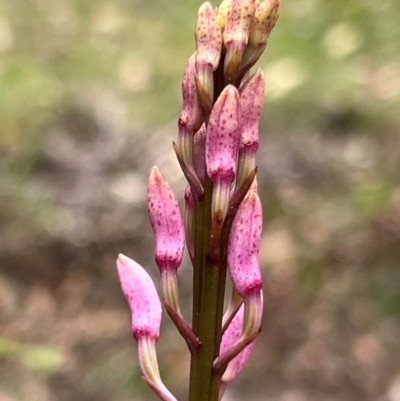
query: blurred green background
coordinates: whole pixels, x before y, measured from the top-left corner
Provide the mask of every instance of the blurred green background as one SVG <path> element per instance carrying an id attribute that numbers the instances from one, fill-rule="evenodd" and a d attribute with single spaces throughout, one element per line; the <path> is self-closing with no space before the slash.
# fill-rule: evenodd
<path id="1" fill-rule="evenodd" d="M 180 83 L 186 61 L 194 49 L 193 30 L 199 0 L 0 0 L 0 401 L 137 401 L 158 399 L 140 379 L 135 344 L 130 334 L 130 315 L 120 291 L 115 269 L 115 256 L 121 251 L 145 265 L 157 282 L 151 230 L 145 211 L 147 170 L 156 163 L 177 192 L 182 195 L 185 185 L 170 145 L 177 135 L 176 123 L 181 104 Z M 229 387 L 225 399 L 261 401 L 400 401 L 400 134 L 400 3 L 396 0 L 283 0 L 280 19 L 259 65 L 266 74 L 266 104 L 262 119 L 258 179 L 264 207 L 265 224 L 261 256 L 265 285 L 265 326 L 247 370 Z M 163 379 L 179 400 L 186 400 L 188 373 L 188 354 L 174 327 L 165 319 L 158 349 Z M 190 269 L 187 260 L 180 273 L 181 294 L 186 315 L 190 315 Z"/>

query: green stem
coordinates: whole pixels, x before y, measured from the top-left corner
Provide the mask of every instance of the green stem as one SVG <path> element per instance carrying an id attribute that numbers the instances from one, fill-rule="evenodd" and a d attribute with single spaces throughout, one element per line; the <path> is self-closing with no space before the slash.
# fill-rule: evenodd
<path id="1" fill-rule="evenodd" d="M 223 311 L 225 290 L 227 270 L 227 249 L 229 234 L 232 222 L 231 220 L 225 222 L 222 233 L 221 242 L 221 250 L 222 254 L 221 257 L 219 271 L 220 269 L 219 284 L 217 302 L 216 330 L 215 337 L 215 347 L 218 347 L 218 355 L 219 353 L 219 349 L 222 337 L 222 325 Z M 210 401 L 219 401 L 219 392 L 221 381 L 221 376 L 214 373 L 212 377 L 210 388 Z"/>
<path id="2" fill-rule="evenodd" d="M 193 293 L 192 316 L 192 329 L 195 335 L 199 338 L 199 331 L 200 311 L 201 299 L 202 279 L 201 274 L 202 270 L 203 250 L 203 238 L 202 233 L 204 217 L 204 197 L 195 204 L 195 222 L 194 245 L 193 276 Z M 189 401 L 197 401 L 201 383 L 201 374 L 199 360 L 199 353 L 202 345 L 191 357 L 190 374 L 189 397 Z"/>
<path id="3" fill-rule="evenodd" d="M 212 183 L 207 176 L 204 188 L 204 198 L 196 204 L 195 215 L 195 240 L 194 263 L 193 289 L 194 293 L 193 300 L 193 330 L 200 340 L 201 344 L 197 352 L 191 355 L 191 365 L 189 395 L 189 401 L 198 401 L 207 400 L 201 397 L 205 392 L 209 392 L 205 388 L 206 384 L 203 378 L 205 374 L 204 363 L 204 351 L 207 347 L 203 342 L 204 332 L 201 330 L 204 319 L 204 301 L 207 305 L 208 299 L 204 299 L 204 294 L 208 295 L 209 289 L 208 279 L 205 274 L 208 249 L 208 244 L 210 232 L 211 201 L 212 193 Z"/>
<path id="4" fill-rule="evenodd" d="M 193 289 L 194 293 L 193 308 L 193 329 L 201 344 L 197 351 L 191 355 L 191 363 L 189 397 L 189 401 L 218 401 L 220 380 L 214 380 L 213 363 L 219 352 L 223 307 L 223 300 L 221 303 L 220 265 L 220 260 L 210 260 L 209 255 L 209 250 L 211 226 L 211 214 L 213 183 L 206 174 L 204 186 L 204 197 L 202 201 L 197 203 L 195 214 L 195 231 L 194 272 Z M 223 89 L 223 56 L 221 59 L 220 64 L 214 74 L 214 102 Z"/>
<path id="5" fill-rule="evenodd" d="M 200 310 L 201 282 L 202 261 L 203 257 L 203 243 L 202 232 L 204 216 L 204 198 L 195 204 L 195 217 L 194 248 L 193 273 L 193 298 L 192 321 L 192 328 L 195 334 L 198 335 L 199 318 Z"/>

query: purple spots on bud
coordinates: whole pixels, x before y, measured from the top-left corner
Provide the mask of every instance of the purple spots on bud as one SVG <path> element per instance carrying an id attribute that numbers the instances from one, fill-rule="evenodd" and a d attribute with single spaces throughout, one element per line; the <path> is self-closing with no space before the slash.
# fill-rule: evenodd
<path id="1" fill-rule="evenodd" d="M 253 23 L 251 27 L 249 40 L 249 44 L 254 47 L 264 46 L 265 47 L 271 32 L 275 25 L 278 19 L 279 15 L 280 0 L 267 0 L 258 3 L 256 9 Z"/>
<path id="2" fill-rule="evenodd" d="M 176 269 L 181 265 L 185 243 L 185 235 L 184 226 L 177 199 L 171 187 L 161 174 L 157 167 L 153 167 L 150 171 L 148 179 L 148 211 L 155 238 L 155 259 L 159 269 Z"/>
<path id="3" fill-rule="evenodd" d="M 259 69 L 254 75 L 249 78 L 241 88 L 240 93 L 240 108 L 241 136 L 239 150 L 239 157 L 237 179 L 237 185 L 241 186 L 248 176 L 256 168 L 256 155 L 259 145 L 259 123 L 264 102 L 264 75 Z"/>
<path id="4" fill-rule="evenodd" d="M 238 50 L 240 54 L 242 54 L 247 44 L 251 26 L 256 7 L 255 0 L 233 0 L 228 12 L 226 23 L 223 35 L 223 40 L 228 52 L 232 49 Z"/>
<path id="5" fill-rule="evenodd" d="M 120 254 L 117 260 L 117 267 L 122 291 L 130 307 L 132 315 L 132 330 L 134 338 L 138 341 L 141 338 L 149 338 L 157 341 L 159 336 L 161 321 L 161 303 L 153 282 L 147 272 L 137 263 L 124 255 Z"/>
<path id="6" fill-rule="evenodd" d="M 222 34 L 223 33 L 225 29 L 227 16 L 232 5 L 232 0 L 223 0 L 219 6 L 217 12 L 217 17 L 221 30 Z"/>
<path id="7" fill-rule="evenodd" d="M 206 146 L 206 159 L 207 173 L 211 180 L 215 182 L 219 179 L 225 182 L 233 182 L 237 166 L 238 149 L 240 137 L 239 120 L 239 95 L 237 90 L 233 85 L 228 85 L 222 92 L 215 104 L 212 110 L 207 131 Z"/>
<path id="8" fill-rule="evenodd" d="M 265 82 L 263 74 L 261 70 L 258 70 L 255 74 L 248 79 L 241 89 L 240 94 L 241 135 L 240 148 L 247 147 L 252 147 L 255 153 L 258 149 L 259 143 L 259 124 L 263 106 L 264 104 L 264 92 Z"/>
<path id="9" fill-rule="evenodd" d="M 262 225 L 262 212 L 261 203 L 257 193 L 253 191 L 249 191 L 248 195 L 244 198 L 233 221 L 228 243 L 228 253 L 227 257 L 229 273 L 235 288 L 240 296 L 244 298 L 250 294 L 261 290 L 262 286 L 262 279 L 259 264 L 259 250 L 261 241 Z"/>
<path id="10" fill-rule="evenodd" d="M 196 51 L 196 70 L 199 68 L 205 68 L 214 71 L 217 67 L 219 62 L 222 44 L 222 39 L 221 30 L 217 20 L 217 17 L 213 7 L 209 2 L 201 4 L 198 13 L 195 31 Z"/>
<path id="11" fill-rule="evenodd" d="M 182 85 L 182 96 L 183 100 L 182 109 L 179 119 L 178 124 L 180 132 L 183 131 L 193 134 L 199 129 L 204 121 L 204 113 L 199 101 L 195 81 L 195 53 L 189 59 L 183 78 Z"/>
<path id="12" fill-rule="evenodd" d="M 198 89 L 201 89 L 202 94 L 200 97 L 206 96 L 208 98 L 202 100 L 205 106 L 207 103 L 207 108 L 212 106 L 212 102 L 214 95 L 214 89 L 213 72 L 217 69 L 220 58 L 222 45 L 222 39 L 221 30 L 214 9 L 210 3 L 208 1 L 199 7 L 195 31 L 196 51 L 196 74 L 199 86 Z"/>
<path id="13" fill-rule="evenodd" d="M 247 69 L 254 65 L 265 49 L 270 35 L 279 17 L 279 12 L 280 0 L 266 0 L 262 2 L 257 2 L 256 9 L 250 31 L 248 45 L 243 55 L 242 62 L 242 68 Z"/>

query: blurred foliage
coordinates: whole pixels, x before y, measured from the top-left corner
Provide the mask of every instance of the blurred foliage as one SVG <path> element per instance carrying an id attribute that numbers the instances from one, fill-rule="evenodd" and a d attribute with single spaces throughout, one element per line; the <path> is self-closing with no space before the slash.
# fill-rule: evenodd
<path id="1" fill-rule="evenodd" d="M 23 344 L 8 338 L 0 337 L 0 358 L 7 358 L 14 359 L 21 362 L 31 368 L 31 369 L 50 373 L 55 371 L 60 368 L 63 362 L 63 357 L 58 351 L 51 347 L 47 346 L 36 346 L 27 344 Z"/>

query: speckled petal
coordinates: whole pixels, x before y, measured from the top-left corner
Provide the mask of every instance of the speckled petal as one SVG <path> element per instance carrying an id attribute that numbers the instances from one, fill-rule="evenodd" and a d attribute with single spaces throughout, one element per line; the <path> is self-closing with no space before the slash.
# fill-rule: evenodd
<path id="1" fill-rule="evenodd" d="M 233 47 L 242 53 L 247 44 L 251 26 L 252 24 L 256 6 L 255 0 L 233 0 L 227 16 L 225 28 L 223 35 L 223 40 L 226 48 L 229 49 Z"/>
<path id="2" fill-rule="evenodd" d="M 251 146 L 256 152 L 259 144 L 259 124 L 263 106 L 264 104 L 264 92 L 265 82 L 263 74 L 261 70 L 258 70 L 253 76 L 249 78 L 241 89 L 240 94 L 240 104 L 241 126 L 241 136 L 240 147 L 247 147 Z"/>
<path id="3" fill-rule="evenodd" d="M 227 85 L 217 100 L 212 110 L 207 131 L 206 146 L 206 157 L 207 173 L 213 182 L 219 179 L 229 182 L 234 180 L 237 166 L 238 148 L 240 139 L 239 118 L 239 97 L 237 89 L 231 85 Z"/>
<path id="4" fill-rule="evenodd" d="M 262 278 L 259 265 L 259 250 L 261 241 L 262 225 L 262 209 L 260 200 L 256 192 L 250 190 L 248 194 L 242 202 L 233 221 L 228 243 L 228 270 L 234 286 L 240 296 L 245 297 L 254 292 L 259 292 L 262 287 Z"/>
<path id="5" fill-rule="evenodd" d="M 195 53 L 189 59 L 182 81 L 182 96 L 183 100 L 182 109 L 179 119 L 178 125 L 180 130 L 184 130 L 194 135 L 195 132 L 198 131 L 204 121 L 204 113 L 199 101 L 195 81 Z"/>
<path id="6" fill-rule="evenodd" d="M 249 39 L 249 44 L 254 47 L 266 45 L 271 32 L 275 25 L 278 19 L 279 15 L 280 0 L 265 0 L 265 1 L 258 3 L 256 9 L 252 26 L 251 27 Z"/>
<path id="7" fill-rule="evenodd" d="M 208 1 L 200 6 L 198 13 L 195 31 L 196 51 L 196 69 L 201 66 L 209 66 L 213 72 L 217 67 L 219 62 L 222 44 L 222 38 L 221 31 L 214 8 Z"/>
<path id="8" fill-rule="evenodd" d="M 160 330 L 162 309 L 161 308 L 161 303 L 154 284 L 147 272 L 138 263 L 120 253 L 117 260 L 117 267 L 122 291 L 130 307 L 132 315 L 132 329 L 133 335 L 136 340 L 145 337 L 157 340 L 159 336 Z"/>
<path id="9" fill-rule="evenodd" d="M 232 5 L 232 0 L 223 0 L 219 6 L 217 12 L 217 19 L 221 29 L 222 34 L 224 30 L 226 25 L 227 16 Z"/>
<path id="10" fill-rule="evenodd" d="M 180 265 L 182 261 L 185 243 L 184 223 L 180 211 L 178 201 L 171 187 L 161 174 L 157 167 L 153 167 L 150 171 L 148 179 L 148 211 L 155 238 L 155 259 L 157 264 L 160 269 L 170 268 L 171 269 L 177 269 Z"/>

